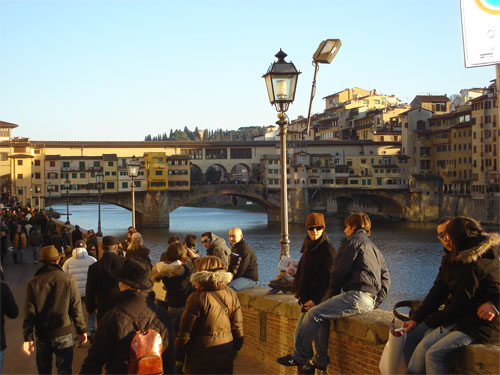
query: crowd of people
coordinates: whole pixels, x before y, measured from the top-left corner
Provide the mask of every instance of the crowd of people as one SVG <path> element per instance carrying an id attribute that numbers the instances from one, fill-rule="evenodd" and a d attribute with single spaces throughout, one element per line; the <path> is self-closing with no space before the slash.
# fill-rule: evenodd
<path id="1" fill-rule="evenodd" d="M 131 371 L 129 365 L 139 363 L 131 358 L 131 346 L 137 332 L 153 332 L 161 350 L 157 356 L 163 373 L 210 374 L 229 374 L 233 372 L 233 363 L 243 344 L 243 317 L 236 291 L 259 286 L 257 257 L 238 226 L 228 231 L 229 244 L 214 232 L 201 233 L 201 242 L 207 254 L 201 254 L 196 248 L 198 237 L 191 233 L 182 240 L 172 235 L 158 262 L 154 262 L 141 234 L 131 226 L 122 242 L 111 236 L 97 237 L 93 230 L 83 231 L 76 225 L 71 232 L 64 226 L 58 226 L 42 212 L 12 202 L 3 208 L 1 217 L 2 261 L 10 254 L 14 265 L 25 262 L 29 256 L 41 266 L 27 283 L 23 322 L 24 352 L 28 355 L 34 352 L 39 373 L 52 373 L 52 356 L 56 356 L 57 373 L 72 373 L 74 343 L 91 345 L 80 370 L 82 374 L 110 373 L 123 374 Z M 446 373 L 448 355 L 459 347 L 479 342 L 498 341 L 500 292 L 498 247 L 500 243 L 499 234 L 487 234 L 473 218 L 445 218 L 437 225 L 438 236 L 445 250 L 439 273 L 431 290 L 419 308 L 404 325 L 408 336 L 405 352 L 409 373 Z M 277 359 L 283 366 L 298 366 L 300 373 L 313 373 L 317 369 L 325 371 L 329 363 L 328 346 L 331 320 L 372 311 L 384 300 L 390 289 L 389 271 L 382 253 L 371 239 L 371 220 L 365 213 L 353 213 L 345 219 L 344 236 L 337 251 L 326 234 L 326 224 L 322 214 L 312 213 L 306 219 L 306 232 L 297 269 L 293 279 L 293 290 L 301 309 L 294 333 L 295 344 L 293 352 Z M 2 281 L 0 375 L 5 347 L 4 316 L 15 319 L 19 310 L 7 284 Z M 159 362 L 149 361 L 147 366 L 157 366 Z"/>

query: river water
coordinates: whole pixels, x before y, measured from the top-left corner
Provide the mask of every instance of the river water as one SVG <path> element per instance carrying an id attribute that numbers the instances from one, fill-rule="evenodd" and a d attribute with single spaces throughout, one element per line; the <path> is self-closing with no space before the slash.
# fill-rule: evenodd
<path id="1" fill-rule="evenodd" d="M 251 212 L 242 210 L 207 208 L 181 207 L 170 213 L 170 228 L 145 228 L 141 231 L 147 247 L 151 249 L 151 257 L 154 262 L 159 261 L 160 254 L 166 249 L 168 238 L 176 233 L 182 240 L 189 232 L 198 235 L 198 249 L 205 254 L 200 238 L 202 232 L 211 231 L 224 238 L 230 247 L 228 239 L 228 230 L 235 226 L 241 227 L 246 241 L 251 245 L 257 256 L 259 267 L 259 278 L 261 285 L 267 287 L 267 283 L 275 277 L 278 271 L 277 266 L 280 253 L 280 224 L 267 224 L 267 214 L 262 212 Z M 443 249 L 436 237 L 435 224 L 428 223 L 397 222 L 374 218 L 372 225 L 372 239 L 385 256 L 392 283 L 389 295 L 380 308 L 390 311 L 395 302 L 406 299 L 422 299 L 431 287 L 438 270 Z M 115 205 L 102 204 L 101 209 L 102 231 L 104 235 L 114 235 L 120 240 L 124 238 L 128 227 L 131 223 L 131 212 Z M 70 219 L 72 224 L 78 224 L 83 228 L 97 230 L 97 221 L 98 211 L 97 204 L 90 203 L 79 205 L 70 205 Z M 291 257 L 299 259 L 301 246 L 306 233 L 304 225 L 289 224 Z M 343 221 L 329 216 L 326 220 L 326 231 L 336 249 L 343 236 Z M 66 219 L 66 204 L 52 206 L 57 212 L 61 213 L 61 221 Z"/>

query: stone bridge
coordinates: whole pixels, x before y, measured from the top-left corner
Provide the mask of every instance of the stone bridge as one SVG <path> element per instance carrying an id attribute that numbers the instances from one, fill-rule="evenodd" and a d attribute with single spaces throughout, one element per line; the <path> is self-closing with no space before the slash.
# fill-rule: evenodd
<path id="1" fill-rule="evenodd" d="M 369 214 L 395 218 L 395 219 L 417 221 L 439 219 L 439 203 L 425 197 L 424 193 L 412 193 L 405 189 L 388 189 L 324 188 L 302 188 L 290 187 L 288 191 L 289 211 L 289 222 L 294 223 L 303 223 L 310 212 L 322 212 L 328 214 L 346 215 L 353 211 L 362 211 Z M 214 195 L 228 195 L 240 197 L 258 204 L 266 208 L 269 222 L 280 222 L 280 189 L 268 189 L 262 184 L 207 184 L 205 185 L 192 185 L 190 191 L 140 191 L 135 193 L 136 207 L 136 222 L 139 227 L 169 227 L 169 213 L 191 201 Z M 100 201 L 120 206 L 131 211 L 131 192 L 120 192 L 116 193 L 103 193 Z M 69 198 L 72 203 L 87 202 L 92 201 L 96 203 L 99 197 L 95 194 L 70 194 Z M 47 198 L 47 205 L 66 202 L 66 197 Z"/>

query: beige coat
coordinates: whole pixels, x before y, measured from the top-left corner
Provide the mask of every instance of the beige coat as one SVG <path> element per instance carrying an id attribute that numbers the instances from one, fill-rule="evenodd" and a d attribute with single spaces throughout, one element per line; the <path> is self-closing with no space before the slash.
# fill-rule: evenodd
<path id="1" fill-rule="evenodd" d="M 241 348 L 243 341 L 243 322 L 240 304 L 236 293 L 227 287 L 232 278 L 232 274 L 228 272 L 214 272 L 202 271 L 194 273 L 191 277 L 191 282 L 202 287 L 202 290 L 197 289 L 189 296 L 181 318 L 179 330 L 176 341 L 176 359 L 181 362 L 184 358 L 184 373 L 189 374 L 232 374 L 234 352 Z"/>

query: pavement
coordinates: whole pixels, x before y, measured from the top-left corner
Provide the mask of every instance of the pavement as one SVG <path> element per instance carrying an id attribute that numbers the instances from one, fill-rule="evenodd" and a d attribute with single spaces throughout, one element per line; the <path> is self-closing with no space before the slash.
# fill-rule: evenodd
<path id="1" fill-rule="evenodd" d="M 22 328 L 24 313 L 24 303 L 27 283 L 34 275 L 40 266 L 40 264 L 34 264 L 32 260 L 32 253 L 30 249 L 25 250 L 25 260 L 28 263 L 20 264 L 13 264 L 7 253 L 6 261 L 3 265 L 5 276 L 5 281 L 11 289 L 19 309 L 19 316 L 15 319 L 5 318 L 5 330 L 7 342 L 7 347 L 5 351 L 5 359 L 3 369 L 3 374 L 37 374 L 35 355 L 33 352 L 28 358 L 22 351 L 23 337 Z M 272 374 L 272 372 L 254 360 L 244 356 L 240 356 L 235 362 L 234 367 L 234 374 L 243 374 L 247 375 L 256 374 Z M 81 347 L 76 347 L 74 351 L 73 368 L 73 373 L 79 373 L 82 364 L 87 354 L 89 344 L 86 344 Z M 55 364 L 54 359 L 53 369 L 53 373 L 56 373 Z"/>

